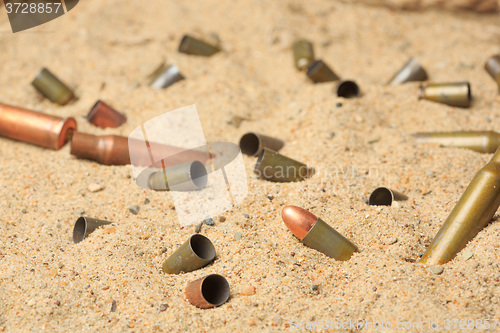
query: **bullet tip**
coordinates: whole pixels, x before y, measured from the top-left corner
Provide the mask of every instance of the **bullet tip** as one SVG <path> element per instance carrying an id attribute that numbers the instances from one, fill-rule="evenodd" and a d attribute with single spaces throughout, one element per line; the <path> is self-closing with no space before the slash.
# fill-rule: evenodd
<path id="1" fill-rule="evenodd" d="M 290 205 L 283 208 L 282 213 L 282 218 L 285 224 L 288 228 L 295 236 L 301 240 L 303 239 L 316 223 L 318 219 L 315 215 L 304 209 L 299 207 Z"/>

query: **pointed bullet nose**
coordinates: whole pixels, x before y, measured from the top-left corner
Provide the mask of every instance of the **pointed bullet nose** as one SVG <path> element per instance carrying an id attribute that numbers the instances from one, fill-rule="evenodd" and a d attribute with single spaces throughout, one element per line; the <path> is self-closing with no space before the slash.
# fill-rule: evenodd
<path id="1" fill-rule="evenodd" d="M 285 224 L 292 233 L 298 238 L 302 240 L 316 223 L 318 219 L 315 215 L 304 209 L 299 207 L 290 205 L 283 208 L 282 213 L 282 218 Z"/>

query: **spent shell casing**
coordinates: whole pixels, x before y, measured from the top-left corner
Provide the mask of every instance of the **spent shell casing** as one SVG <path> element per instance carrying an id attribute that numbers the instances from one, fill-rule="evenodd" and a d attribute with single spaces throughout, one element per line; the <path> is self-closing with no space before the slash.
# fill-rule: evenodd
<path id="1" fill-rule="evenodd" d="M 500 145 L 500 133 L 492 131 L 453 131 L 451 132 L 426 132 L 416 133 L 412 135 L 417 142 L 428 143 L 436 143 L 446 147 L 454 147 L 467 149 L 482 153 L 494 153 Z"/>
<path id="2" fill-rule="evenodd" d="M 225 303 L 228 299 L 230 295 L 230 289 L 229 284 L 223 276 L 216 274 L 211 274 L 201 278 L 190 282 L 185 289 L 185 295 L 188 301 L 193 305 L 199 308 L 206 309 L 219 306 Z"/>
<path id="3" fill-rule="evenodd" d="M 472 97 L 470 85 L 468 82 L 460 82 L 456 83 L 434 83 L 420 86 L 419 99 L 423 99 L 435 102 L 458 107 L 466 108 L 471 105 Z"/>
<path id="4" fill-rule="evenodd" d="M 168 274 L 178 274 L 181 272 L 191 272 L 207 265 L 214 260 L 216 253 L 215 248 L 210 240 L 206 237 L 199 234 L 193 235 L 184 243 L 171 255 L 165 260 L 162 266 L 163 271 Z"/>
<path id="5" fill-rule="evenodd" d="M 317 250 L 336 260 L 345 261 L 349 259 L 354 252 L 358 252 L 358 248 L 351 242 L 322 220 L 303 208 L 289 205 L 283 208 L 282 213 L 282 218 L 285 224 L 288 228 L 301 242 L 307 246 Z"/>
<path id="6" fill-rule="evenodd" d="M 158 191 L 191 191 L 203 189 L 206 185 L 207 181 L 207 171 L 203 163 L 196 161 L 192 161 L 153 172 L 149 178 L 149 188 Z"/>
<path id="7" fill-rule="evenodd" d="M 74 225 L 73 234 L 73 241 L 75 244 L 80 242 L 95 230 L 101 226 L 106 225 L 113 224 L 109 221 L 96 219 L 88 217 L 82 217 L 78 218 Z"/>
<path id="8" fill-rule="evenodd" d="M 304 39 L 302 39 L 295 42 L 292 47 L 293 51 L 294 61 L 295 67 L 299 70 L 306 70 L 314 61 L 314 52 L 312 43 Z"/>
<path id="9" fill-rule="evenodd" d="M 309 78 L 315 83 L 329 82 L 339 80 L 339 78 L 328 66 L 328 65 L 321 60 L 317 60 L 310 65 L 306 73 Z"/>
<path id="10" fill-rule="evenodd" d="M 163 71 L 158 74 L 158 76 L 154 77 L 151 83 L 150 82 L 150 87 L 157 89 L 163 89 L 168 87 L 175 83 L 186 78 L 180 73 L 180 72 L 177 66 L 173 65 L 165 66 Z"/>
<path id="11" fill-rule="evenodd" d="M 310 168 L 306 165 L 302 163 L 287 157 L 271 150 L 264 148 L 260 154 L 256 163 L 254 171 L 260 178 L 275 182 L 292 182 L 301 181 L 312 176 L 314 173 L 314 169 Z"/>
<path id="12" fill-rule="evenodd" d="M 284 145 L 284 141 L 271 137 L 257 133 L 249 132 L 242 136 L 239 143 L 240 148 L 242 153 L 247 155 L 254 156 L 259 155 L 264 148 L 270 149 L 274 151 L 279 151 Z"/>
<path id="13" fill-rule="evenodd" d="M 75 119 L 71 117 L 65 119 L 18 107 L 0 103 L 0 136 L 28 143 L 46 148 L 57 150 L 61 148 L 66 142 L 70 140 L 77 127 Z"/>
<path id="14" fill-rule="evenodd" d="M 122 114 L 117 111 L 105 102 L 98 100 L 91 109 L 87 115 L 86 119 L 91 123 L 96 126 L 103 128 L 115 128 L 121 125 L 126 122 L 127 118 Z"/>
<path id="15" fill-rule="evenodd" d="M 404 201 L 408 199 L 408 196 L 400 192 L 390 189 L 386 187 L 377 187 L 371 194 L 368 201 L 368 205 L 381 205 L 390 206 L 393 201 Z"/>
<path id="16" fill-rule="evenodd" d="M 495 81 L 497 83 L 499 94 L 500 92 L 500 54 L 498 54 L 491 57 L 486 61 L 484 68 Z"/>
<path id="17" fill-rule="evenodd" d="M 338 83 L 334 89 L 335 92 L 338 97 L 349 98 L 359 97 L 361 96 L 361 92 L 359 87 L 355 81 L 349 80 L 343 80 Z"/>
<path id="18" fill-rule="evenodd" d="M 433 264 L 443 264 L 451 260 L 480 232 L 491 220 L 500 205 L 500 149 L 497 150 L 490 161 L 482 168 L 478 171 L 462 195 L 446 220 L 423 255 L 420 259 L 420 263 Z"/>
<path id="19" fill-rule="evenodd" d="M 389 80 L 388 85 L 396 85 L 408 82 L 423 81 L 427 81 L 428 77 L 427 73 L 420 63 L 416 60 L 412 58 Z"/>
<path id="20" fill-rule="evenodd" d="M 217 53 L 221 50 L 218 46 L 210 44 L 204 41 L 195 38 L 188 35 L 184 35 L 182 39 L 179 46 L 178 51 L 181 53 L 192 55 L 196 55 L 208 57 L 213 55 Z"/>
<path id="21" fill-rule="evenodd" d="M 32 85 L 44 96 L 51 101 L 58 104 L 65 105 L 76 98 L 73 91 L 46 68 L 42 68 L 42 69 L 32 82 Z"/>

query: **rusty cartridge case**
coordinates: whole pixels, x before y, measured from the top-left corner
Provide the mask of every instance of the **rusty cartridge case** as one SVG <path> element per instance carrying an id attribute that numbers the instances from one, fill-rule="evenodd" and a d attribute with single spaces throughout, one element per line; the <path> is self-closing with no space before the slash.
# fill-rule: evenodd
<path id="1" fill-rule="evenodd" d="M 443 264 L 453 259 L 467 244 L 471 240 L 489 223 L 500 205 L 500 149 L 497 149 L 490 161 L 482 168 L 478 171 L 462 195 L 444 223 L 423 255 L 420 259 L 420 263 L 433 264 Z"/>
<path id="2" fill-rule="evenodd" d="M 314 173 L 314 169 L 307 167 L 307 165 L 287 157 L 268 149 L 264 148 L 260 154 L 256 163 L 254 171 L 260 178 L 275 182 L 292 182 L 301 181 L 312 176 Z"/>
<path id="3" fill-rule="evenodd" d="M 294 62 L 296 68 L 301 71 L 306 70 L 314 61 L 314 52 L 312 43 L 304 39 L 302 39 L 295 42 L 292 47 L 293 50 Z"/>
<path id="4" fill-rule="evenodd" d="M 389 80 L 388 85 L 396 85 L 408 82 L 425 81 L 429 78 L 425 70 L 418 61 L 412 58 Z"/>
<path id="5" fill-rule="evenodd" d="M 75 244 L 80 242 L 95 230 L 101 226 L 111 224 L 113 223 L 109 221 L 100 220 L 88 217 L 81 217 L 77 219 L 77 220 L 74 226 L 73 233 L 73 241 Z"/>
<path id="6" fill-rule="evenodd" d="M 500 145 L 500 133 L 492 131 L 456 131 L 452 132 L 419 133 L 412 134 L 412 136 L 417 142 L 430 143 L 437 143 L 445 147 L 453 147 L 469 149 L 481 153 L 494 153 Z"/>
<path id="7" fill-rule="evenodd" d="M 154 172 L 149 177 L 149 188 L 158 191 L 191 191 L 203 189 L 206 185 L 207 181 L 207 171 L 203 163 L 196 161 L 189 162 L 177 165 Z"/>
<path id="8" fill-rule="evenodd" d="M 0 135 L 12 139 L 55 150 L 59 149 L 70 139 L 77 127 L 75 119 L 71 117 L 65 119 L 18 107 L 8 105 L 0 103 Z"/>
<path id="9" fill-rule="evenodd" d="M 216 307 L 222 305 L 228 300 L 230 293 L 230 289 L 229 284 L 225 278 L 216 274 L 211 274 L 191 282 L 186 286 L 185 294 L 188 301 L 193 305 L 199 308 L 206 309 Z"/>
<path id="10" fill-rule="evenodd" d="M 349 98 L 359 97 L 361 96 L 361 92 L 359 87 L 355 81 L 347 80 L 341 80 L 337 85 L 334 90 L 336 93 L 338 97 Z"/>
<path id="11" fill-rule="evenodd" d="M 164 262 L 162 266 L 163 271 L 168 274 L 178 274 L 181 272 L 191 272 L 207 265 L 214 260 L 216 253 L 215 249 L 211 241 L 206 237 L 199 234 L 193 235 L 184 243 L 171 255 Z"/>
<path id="12" fill-rule="evenodd" d="M 484 68 L 495 81 L 497 83 L 499 94 L 500 92 L 500 54 L 490 57 L 486 62 Z"/>
<path id="13" fill-rule="evenodd" d="M 182 39 L 179 46 L 178 51 L 181 53 L 192 55 L 196 55 L 208 57 L 211 56 L 220 51 L 219 47 L 215 45 L 212 45 L 204 41 L 195 38 L 188 35 L 184 35 Z"/>
<path id="14" fill-rule="evenodd" d="M 306 73 L 309 78 L 315 83 L 329 82 L 339 80 L 339 77 L 321 60 L 317 60 L 310 65 Z"/>
<path id="15" fill-rule="evenodd" d="M 121 125 L 126 122 L 127 118 L 126 117 L 104 102 L 100 100 L 98 100 L 88 113 L 86 119 L 91 123 L 96 126 L 103 128 L 115 128 Z"/>
<path id="16" fill-rule="evenodd" d="M 68 87 L 47 69 L 43 67 L 42 69 L 32 82 L 32 85 L 44 96 L 51 101 L 58 104 L 63 105 L 67 104 L 75 98 L 73 91 Z"/>
<path id="17" fill-rule="evenodd" d="M 337 260 L 344 261 L 348 260 L 354 252 L 358 252 L 358 248 L 351 242 L 322 220 L 303 208 L 295 206 L 286 206 L 282 211 L 282 218 L 285 224 L 294 235 L 305 245 L 321 252 L 328 256 Z"/>
<path id="18" fill-rule="evenodd" d="M 457 83 L 437 83 L 429 84 L 420 86 L 419 99 L 423 99 L 452 106 L 466 108 L 470 106 L 472 99 L 470 84 L 467 82 L 461 82 Z"/>
<path id="19" fill-rule="evenodd" d="M 154 76 L 151 81 L 150 87 L 157 89 L 163 89 L 168 87 L 179 81 L 186 79 L 180 72 L 177 66 L 173 65 L 167 66 L 167 65 L 162 66 L 153 73 Z"/>
<path id="20" fill-rule="evenodd" d="M 368 205 L 383 205 L 388 206 L 392 205 L 392 201 L 404 201 L 408 199 L 406 195 L 400 192 L 390 189 L 386 187 L 377 187 L 371 194 L 369 198 Z"/>
<path id="21" fill-rule="evenodd" d="M 239 143 L 240 148 L 242 153 L 248 155 L 252 156 L 256 156 L 260 154 L 263 149 L 265 148 L 278 152 L 284 145 L 284 141 L 257 133 L 249 132 L 242 136 Z"/>

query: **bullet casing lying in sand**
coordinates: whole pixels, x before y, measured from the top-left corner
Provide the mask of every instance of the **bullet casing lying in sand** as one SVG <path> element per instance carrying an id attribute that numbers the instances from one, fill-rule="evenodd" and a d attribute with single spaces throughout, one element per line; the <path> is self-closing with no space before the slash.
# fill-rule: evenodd
<path id="1" fill-rule="evenodd" d="M 500 92 L 500 55 L 494 55 L 487 60 L 485 64 L 485 69 L 495 81 L 497 83 L 499 94 Z"/>
<path id="2" fill-rule="evenodd" d="M 12 139 L 51 149 L 58 150 L 70 139 L 77 127 L 75 119 L 71 117 L 65 119 L 18 107 L 8 105 L 0 103 L 0 136 L 6 137 Z"/>
<path id="3" fill-rule="evenodd" d="M 74 225 L 73 234 L 73 241 L 75 244 L 80 242 L 84 240 L 87 236 L 98 228 L 102 226 L 111 224 L 113 223 L 109 221 L 96 219 L 88 217 L 82 217 L 78 218 Z"/>
<path id="4" fill-rule="evenodd" d="M 278 152 L 284 145 L 284 141 L 268 136 L 257 133 L 250 132 L 242 136 L 239 143 L 240 148 L 242 153 L 248 155 L 252 156 L 256 156 L 260 154 L 264 148 L 265 148 Z"/>
<path id="5" fill-rule="evenodd" d="M 271 150 L 264 148 L 260 154 L 255 165 L 254 173 L 258 175 L 260 178 L 276 182 L 292 182 L 301 181 L 312 176 L 314 172 L 314 169 L 310 168 L 306 165 L 302 163 L 287 157 Z"/>
<path id="6" fill-rule="evenodd" d="M 412 136 L 417 142 L 428 143 L 436 143 L 446 147 L 454 147 L 467 149 L 482 153 L 494 153 L 500 145 L 500 134 L 493 131 L 455 131 L 453 132 L 425 132 L 412 134 Z"/>
<path id="7" fill-rule="evenodd" d="M 206 237 L 199 234 L 193 235 L 165 260 L 162 266 L 163 271 L 168 274 L 178 274 L 181 272 L 191 272 L 207 265 L 214 260 L 216 253 L 215 249 L 211 241 Z"/>
<path id="8" fill-rule="evenodd" d="M 312 43 L 304 39 L 302 39 L 295 42 L 292 47 L 293 51 L 294 61 L 295 66 L 297 69 L 302 71 L 307 69 L 314 61 L 314 51 Z"/>
<path id="9" fill-rule="evenodd" d="M 103 101 L 99 100 L 95 104 L 91 109 L 87 115 L 87 120 L 94 125 L 103 128 L 109 128 L 107 127 L 116 128 L 125 123 L 127 119 L 124 115 L 120 113 Z"/>
<path id="10" fill-rule="evenodd" d="M 328 65 L 321 60 L 317 60 L 310 65 L 306 73 L 309 78 L 315 83 L 319 83 L 335 81 L 340 79 L 333 71 Z"/>
<path id="11" fill-rule="evenodd" d="M 421 263 L 432 264 L 443 264 L 453 259 L 467 244 L 471 240 L 489 223 L 500 205 L 500 149 L 497 149 L 491 160 L 481 169 L 478 171 L 440 229 L 420 260 Z"/>
<path id="12" fill-rule="evenodd" d="M 214 55 L 220 51 L 219 47 L 208 43 L 204 41 L 197 39 L 186 34 L 182 39 L 179 46 L 178 51 L 181 53 L 192 55 L 196 55 L 208 57 Z"/>
<path id="13" fill-rule="evenodd" d="M 467 108 L 471 105 L 472 97 L 470 85 L 468 82 L 458 82 L 456 83 L 433 83 L 420 86 L 419 95 L 419 99 L 423 99 L 452 106 L 458 107 Z"/>
<path id="14" fill-rule="evenodd" d="M 390 206 L 393 201 L 404 201 L 408 199 L 408 196 L 400 192 L 390 189 L 386 187 L 377 187 L 371 194 L 368 201 L 368 205 L 383 205 Z"/>
<path id="15" fill-rule="evenodd" d="M 76 98 L 72 90 L 47 69 L 43 68 L 35 78 L 32 82 L 32 85 L 44 96 L 48 99 L 53 102 L 64 106 Z"/>
<path id="16" fill-rule="evenodd" d="M 222 305 L 228 300 L 230 293 L 230 289 L 229 284 L 223 276 L 216 274 L 211 274 L 191 282 L 188 284 L 185 290 L 185 294 L 188 301 L 193 305 L 199 308 L 206 309 L 216 307 Z"/>
<path id="17" fill-rule="evenodd" d="M 412 58 L 389 80 L 388 85 L 396 85 L 408 82 L 425 81 L 429 78 L 425 70 L 418 61 Z"/>

